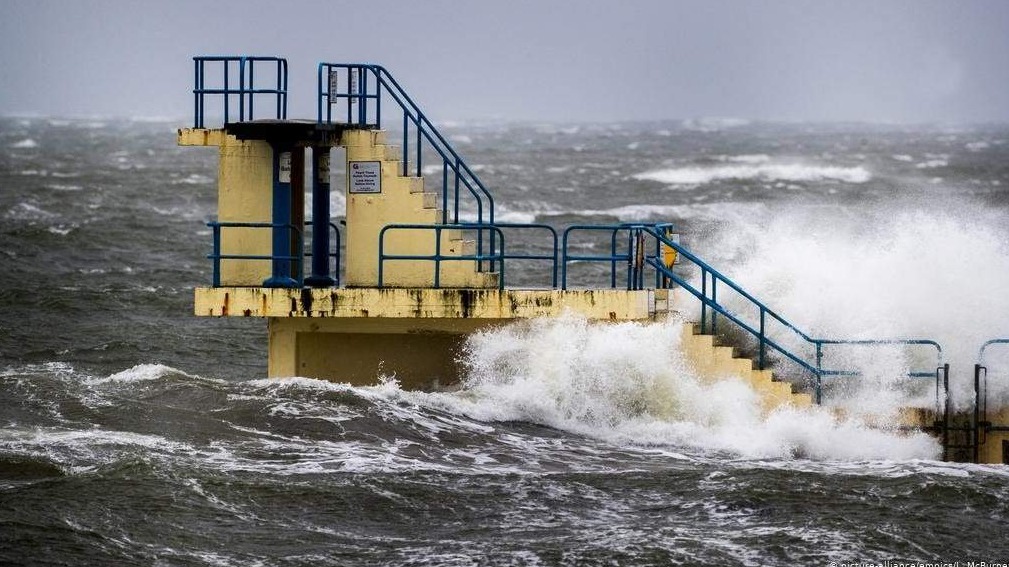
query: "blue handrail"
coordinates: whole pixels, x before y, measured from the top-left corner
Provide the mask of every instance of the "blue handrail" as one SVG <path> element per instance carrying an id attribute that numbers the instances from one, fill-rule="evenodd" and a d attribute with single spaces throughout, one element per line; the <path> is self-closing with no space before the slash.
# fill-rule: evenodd
<path id="1" fill-rule="evenodd" d="M 334 238 L 334 250 L 328 253 L 328 258 L 333 259 L 334 265 L 330 272 L 333 280 L 332 286 L 337 287 L 340 285 L 340 265 L 341 243 L 341 235 L 336 223 L 329 222 L 327 226 L 332 230 Z M 303 254 L 304 257 L 312 257 L 311 246 Z M 315 223 L 312 221 L 304 221 L 305 226 L 311 226 Z"/>
<path id="2" fill-rule="evenodd" d="M 977 360 L 977 364 L 983 364 L 986 351 L 988 348 L 997 345 L 1009 345 L 1009 338 L 995 338 L 987 341 L 980 347 Z"/>
<path id="3" fill-rule="evenodd" d="M 721 314 L 741 329 L 757 338 L 759 342 L 758 368 L 763 369 L 766 364 L 766 350 L 768 346 L 815 376 L 815 397 L 818 404 L 822 402 L 822 380 L 824 376 L 849 376 L 858 375 L 856 371 L 823 369 L 823 346 L 828 345 L 871 346 L 927 346 L 936 348 L 936 372 L 911 371 L 908 375 L 912 377 L 929 377 L 936 376 L 938 389 L 944 364 L 942 348 L 938 342 L 927 339 L 846 340 L 813 338 L 779 315 L 735 283 L 659 230 L 647 225 L 640 225 L 634 228 L 654 238 L 663 245 L 676 250 L 680 257 L 687 259 L 702 271 L 702 289 L 698 289 L 666 266 L 655 257 L 645 258 L 645 262 L 700 300 L 702 304 L 701 324 L 704 331 L 705 312 L 709 307 L 712 311 L 712 333 L 715 333 L 715 316 Z M 718 281 L 732 289 L 759 310 L 759 329 L 752 327 L 717 301 L 717 286 Z M 808 362 L 767 336 L 766 325 L 769 317 L 815 348 L 815 363 Z M 709 295 L 706 285 L 709 276 L 712 283 Z"/>
<path id="4" fill-rule="evenodd" d="M 275 119 L 287 119 L 287 87 L 288 65 L 286 59 L 272 56 L 194 56 L 194 128 L 205 128 L 205 95 L 219 95 L 223 96 L 224 124 L 230 123 L 230 97 L 237 94 L 239 103 L 238 121 L 255 120 L 255 95 L 275 95 Z M 255 62 L 273 63 L 276 87 L 272 88 L 255 88 Z M 206 63 L 222 63 L 223 81 L 221 87 L 206 87 Z M 238 88 L 233 88 L 231 80 L 232 63 L 237 63 L 237 72 Z"/>
<path id="5" fill-rule="evenodd" d="M 476 224 L 495 225 L 494 198 L 483 183 L 391 74 L 383 66 L 360 63 L 320 63 L 318 69 L 317 123 L 328 124 L 334 121 L 333 104 L 346 104 L 346 120 L 348 124 L 382 128 L 382 98 L 385 93 L 402 109 L 402 134 L 403 176 L 409 175 L 411 151 L 410 124 L 414 127 L 413 163 L 415 175 L 419 178 L 423 173 L 423 141 L 427 143 L 442 159 L 442 224 L 460 223 L 460 194 L 463 187 L 474 198 L 477 210 Z M 495 233 L 491 230 L 489 256 L 496 256 Z M 478 235 L 478 252 L 483 253 L 482 235 Z M 369 113 L 369 101 L 374 101 L 375 111 L 373 115 Z M 347 74 L 346 80 L 340 78 L 338 74 L 341 69 Z M 341 82 L 346 84 L 346 91 L 341 90 Z"/>
<path id="6" fill-rule="evenodd" d="M 631 259 L 631 249 L 629 245 L 626 253 L 618 253 L 618 234 L 625 230 L 629 235 L 633 228 L 642 225 L 638 223 L 619 223 L 617 224 L 585 225 L 572 225 L 566 228 L 563 233 L 561 289 L 567 289 L 567 267 L 569 263 L 578 262 L 603 262 L 610 263 L 610 279 L 612 288 L 617 288 L 617 264 L 621 262 L 629 263 Z M 580 255 L 569 252 L 569 245 L 572 232 L 591 232 L 595 231 L 610 232 L 610 256 L 588 255 Z M 657 223 L 651 226 L 658 230 L 665 231 L 674 227 L 674 223 Z M 654 255 L 645 254 L 645 258 L 658 258 L 661 254 L 661 247 L 657 240 Z M 656 271 L 656 287 L 662 287 L 660 279 L 661 274 Z M 627 289 L 633 289 L 632 279 L 629 277 L 627 281 Z"/>
<path id="7" fill-rule="evenodd" d="M 278 224 L 262 222 L 208 222 L 207 226 L 213 230 L 213 252 L 205 257 L 213 261 L 213 287 L 221 287 L 221 270 L 220 266 L 222 260 L 248 260 L 282 262 L 289 262 L 297 268 L 289 271 L 296 276 L 295 280 L 299 286 L 303 283 L 304 250 L 301 230 L 293 224 Z M 290 255 L 224 254 L 221 250 L 221 233 L 223 228 L 287 228 L 295 234 L 295 249 L 299 253 Z"/>
<path id="8" fill-rule="evenodd" d="M 462 261 L 471 260 L 479 264 L 486 261 L 500 261 L 501 265 L 498 274 L 498 288 L 503 290 L 505 277 L 504 262 L 505 258 L 504 235 L 500 227 L 475 223 L 473 224 L 392 224 L 384 226 L 379 233 L 379 244 L 378 287 L 384 287 L 384 263 L 389 260 L 433 261 L 434 265 L 434 288 L 440 288 L 441 263 L 445 261 Z M 485 254 L 478 252 L 472 255 L 445 255 L 441 253 L 441 231 L 452 229 L 463 230 L 489 231 L 496 233 L 500 240 L 500 252 L 496 253 Z M 433 230 L 435 237 L 434 254 L 385 254 L 385 239 L 386 233 L 395 230 Z"/>
<path id="9" fill-rule="evenodd" d="M 1009 338 L 996 338 L 986 341 L 980 348 L 974 370 L 974 406 L 972 426 L 974 438 L 973 443 L 973 454 L 974 462 L 979 462 L 980 446 L 986 443 L 989 431 L 1009 431 L 1009 424 L 993 423 L 989 418 L 987 409 L 988 369 L 985 363 L 985 354 L 990 347 L 1009 345 Z"/>
<path id="10" fill-rule="evenodd" d="M 289 261 L 299 268 L 293 271 L 297 276 L 296 280 L 300 283 L 304 281 L 303 272 L 304 258 L 313 256 L 311 250 L 303 251 L 300 256 L 292 255 L 277 255 L 223 254 L 221 250 L 221 229 L 228 228 L 287 228 L 295 234 L 296 240 L 295 247 L 301 246 L 302 234 L 300 229 L 292 224 L 277 225 L 263 222 L 210 222 L 206 224 L 213 229 L 213 253 L 207 256 L 213 263 L 213 287 L 220 287 L 220 266 L 221 260 L 234 260 Z M 334 281 L 333 286 L 339 286 L 340 280 L 339 270 L 341 251 L 341 234 L 335 223 L 327 223 L 333 232 L 334 240 L 333 252 L 328 252 L 328 256 L 333 262 L 332 276 Z M 305 221 L 305 226 L 311 226 L 314 221 Z"/>

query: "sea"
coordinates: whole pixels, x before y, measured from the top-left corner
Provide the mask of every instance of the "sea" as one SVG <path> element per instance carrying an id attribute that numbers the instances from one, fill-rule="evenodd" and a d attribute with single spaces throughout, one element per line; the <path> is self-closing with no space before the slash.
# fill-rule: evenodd
<path id="1" fill-rule="evenodd" d="M 678 324 L 697 318 L 696 304 L 667 324 L 593 323 L 571 315 L 495 328 L 471 336 L 459 356 L 466 378 L 452 391 L 404 391 L 393 376 L 379 374 L 370 388 L 303 378 L 266 379 L 266 321 L 193 317 L 193 288 L 211 284 L 211 222 L 216 214 L 216 150 L 176 147 L 175 131 L 186 119 L 0 117 L 0 565 L 226 566 L 731 565 L 1001 564 L 1009 562 L 1009 467 L 943 462 L 939 441 L 925 432 L 900 430 L 879 419 L 935 395 L 933 381 L 906 378 L 912 365 L 935 369 L 935 355 L 906 354 L 901 348 L 868 349 L 839 358 L 863 372 L 831 388 L 822 408 L 763 413 L 754 392 L 738 381 L 702 382 L 682 355 Z M 985 340 L 1009 336 L 1009 126 L 776 123 L 712 118 L 656 122 L 565 124 L 448 121 L 442 131 L 495 196 L 498 221 L 555 225 L 673 221 L 681 243 L 811 337 L 853 339 L 928 338 L 941 344 L 954 409 L 969 410 L 973 402 L 973 366 Z M 1009 402 L 1009 347 L 989 351 L 989 407 Z M 508 265 L 511 286 L 545 285 L 546 265 Z M 573 285 L 609 285 L 607 267 L 572 265 Z M 544 243 L 526 235 L 509 241 L 515 250 L 543 250 Z M 442 173 L 435 162 L 422 168 L 435 188 Z M 590 239 L 572 245 L 599 253 L 602 245 Z M 333 214 L 343 214 L 344 196 L 334 192 Z M 776 371 L 803 379 L 778 359 Z M 343 187 L 341 167 L 334 167 L 334 187 Z M 697 270 L 676 268 L 697 282 Z"/>

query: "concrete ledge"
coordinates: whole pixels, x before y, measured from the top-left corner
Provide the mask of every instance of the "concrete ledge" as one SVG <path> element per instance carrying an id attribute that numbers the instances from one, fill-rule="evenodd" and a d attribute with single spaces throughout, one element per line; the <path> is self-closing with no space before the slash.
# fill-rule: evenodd
<path id="1" fill-rule="evenodd" d="M 197 128 L 184 128 L 177 131 L 177 144 L 180 146 L 222 146 L 226 135 L 224 129 L 220 128 L 215 129 Z"/>
<path id="2" fill-rule="evenodd" d="M 253 287 L 196 288 L 194 312 L 197 316 L 357 318 L 460 319 L 517 319 L 558 316 L 567 310 L 592 319 L 624 321 L 653 319 L 656 313 L 656 295 L 664 296 L 664 290 L 644 290 L 634 291 L 607 289 L 566 290 L 470 289 L 390 288 L 352 288 L 284 289 Z M 664 297 L 660 301 L 660 312 L 666 303 Z"/>

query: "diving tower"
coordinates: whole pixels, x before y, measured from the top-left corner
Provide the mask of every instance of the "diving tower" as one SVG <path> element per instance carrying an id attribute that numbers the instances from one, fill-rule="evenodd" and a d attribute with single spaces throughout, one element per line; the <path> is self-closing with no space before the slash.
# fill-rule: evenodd
<path id="1" fill-rule="evenodd" d="M 695 321 L 683 324 L 681 348 L 704 380 L 737 377 L 755 389 L 768 413 L 782 406 L 804 407 L 821 403 L 832 379 L 855 374 L 832 366 L 831 350 L 838 347 L 921 349 L 925 367 L 909 374 L 936 385 L 936 406 L 908 412 L 905 425 L 930 430 L 944 440 L 945 457 L 1003 463 L 1009 448 L 1007 412 L 978 415 L 960 425 L 948 402 L 949 369 L 939 344 L 929 340 L 849 341 L 818 339 L 804 333 L 683 246 L 670 223 L 626 223 L 556 227 L 540 223 L 508 223 L 496 221 L 494 196 L 392 75 L 380 65 L 324 62 L 318 65 L 315 120 L 287 117 L 287 60 L 278 57 L 214 56 L 194 58 L 194 125 L 178 130 L 178 145 L 218 148 L 218 215 L 211 227 L 212 284 L 195 290 L 194 312 L 198 316 L 266 319 L 269 377 L 303 376 L 362 385 L 377 384 L 381 376 L 394 376 L 404 388 L 433 389 L 451 387 L 461 379 L 459 353 L 467 334 L 513 321 L 572 313 L 597 321 L 661 321 L 674 313 Z M 539 263 L 549 283 L 540 288 L 508 286 L 508 269 L 516 263 Z M 344 192 L 346 217 L 338 223 L 329 210 L 333 190 Z M 784 381 L 770 369 L 771 364 L 790 365 L 803 380 Z M 518 234 L 539 239 L 544 244 L 530 251 L 510 245 Z M 574 243 L 590 238 L 602 252 L 585 255 Z M 751 312 L 743 315 L 728 307 L 726 296 L 741 300 Z M 583 285 L 584 265 L 596 266 L 603 275 Z M 726 342 L 738 342 L 745 355 Z M 331 168 L 334 154 L 343 163 Z"/>

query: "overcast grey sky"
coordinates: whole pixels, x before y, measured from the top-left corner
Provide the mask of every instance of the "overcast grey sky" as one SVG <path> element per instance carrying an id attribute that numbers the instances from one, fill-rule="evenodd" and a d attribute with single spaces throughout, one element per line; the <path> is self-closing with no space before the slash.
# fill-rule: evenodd
<path id="1" fill-rule="evenodd" d="M 291 65 L 290 96 L 292 115 L 314 116 L 315 65 L 320 61 L 365 61 L 384 64 L 436 119 L 579 120 L 639 120 L 712 116 L 781 120 L 847 120 L 897 122 L 1009 121 L 1009 0 L 737 1 L 624 0 L 620 1 L 398 1 L 104 1 L 0 0 L 0 114 L 163 116 L 190 116 L 193 54 L 274 54 L 287 57 Z"/>

